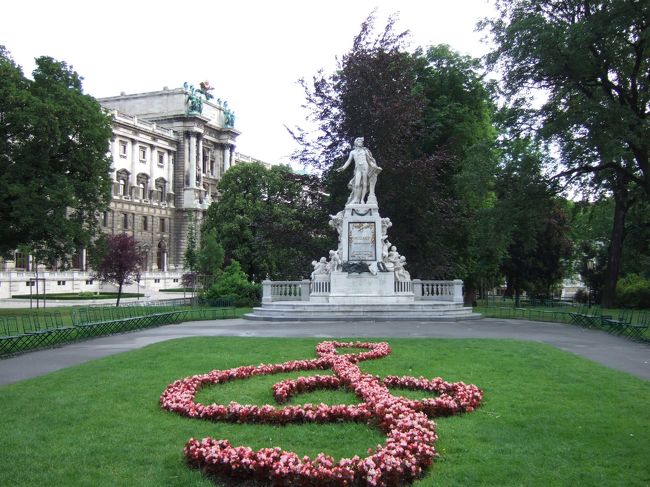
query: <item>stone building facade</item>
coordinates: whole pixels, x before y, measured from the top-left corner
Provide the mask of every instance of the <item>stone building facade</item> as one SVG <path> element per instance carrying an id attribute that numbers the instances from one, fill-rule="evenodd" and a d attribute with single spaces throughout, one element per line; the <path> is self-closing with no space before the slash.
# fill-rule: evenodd
<path id="1" fill-rule="evenodd" d="M 128 233 L 137 240 L 145 256 L 141 287 L 151 289 L 180 286 L 179 281 L 183 271 L 183 259 L 187 243 L 188 226 L 191 220 L 198 228 L 209 205 L 217 196 L 216 186 L 223 173 L 234 164 L 256 160 L 236 152 L 236 139 L 240 133 L 234 127 L 234 115 L 225 102 L 214 99 L 202 82 L 200 91 L 191 86 L 137 94 L 124 94 L 97 100 L 113 117 L 113 133 L 109 148 L 112 159 L 111 176 L 113 181 L 112 198 L 109 209 L 100 216 L 102 230 L 109 234 Z M 86 251 L 82 248 L 73 259 L 72 269 L 64 272 L 42 269 L 38 277 L 46 277 L 47 292 L 72 292 L 96 290 L 98 283 L 94 282 L 88 269 Z M 28 280 L 34 269 L 29 256 L 16 253 L 15 259 L 0 264 L 0 299 L 15 294 L 29 293 Z"/>
<path id="2" fill-rule="evenodd" d="M 206 99 L 204 95 L 189 87 L 139 94 L 117 96 L 98 100 L 102 105 L 113 113 L 114 127 L 111 149 L 113 160 L 112 174 L 114 183 L 113 200 L 106 227 L 109 233 L 130 232 L 142 245 L 147 257 L 145 266 L 148 271 L 161 270 L 181 270 L 189 222 L 200 225 L 203 214 L 216 195 L 216 185 L 222 174 L 237 161 L 236 140 L 239 133 L 229 121 L 232 114 L 225 103 Z"/>

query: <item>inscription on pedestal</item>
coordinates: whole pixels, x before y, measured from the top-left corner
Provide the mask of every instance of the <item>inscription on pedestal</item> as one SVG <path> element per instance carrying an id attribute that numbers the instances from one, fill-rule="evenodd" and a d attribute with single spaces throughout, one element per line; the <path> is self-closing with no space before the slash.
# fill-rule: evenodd
<path id="1" fill-rule="evenodd" d="M 376 231 L 375 222 L 348 222 L 348 261 L 377 261 L 376 250 Z"/>

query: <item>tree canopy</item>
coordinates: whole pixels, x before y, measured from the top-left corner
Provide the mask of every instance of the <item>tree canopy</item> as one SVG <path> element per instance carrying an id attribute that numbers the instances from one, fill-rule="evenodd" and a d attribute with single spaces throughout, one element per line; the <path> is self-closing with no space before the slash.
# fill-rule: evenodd
<path id="1" fill-rule="evenodd" d="M 255 281 L 260 281 L 268 276 L 274 279 L 299 279 L 309 273 L 310 263 L 317 255 L 324 255 L 332 245 L 332 238 L 324 233 L 329 228 L 321 200 L 323 195 L 318 179 L 310 176 L 293 174 L 287 166 L 274 166 L 269 170 L 257 162 L 233 166 L 225 173 L 218 186 L 220 198 L 210 206 L 205 218 L 203 234 L 213 232 L 216 239 L 224 249 L 226 262 L 237 260 L 243 271 Z"/>
<path id="2" fill-rule="evenodd" d="M 473 225 L 473 219 L 491 197 L 495 165 L 494 143 L 496 134 L 491 124 L 492 104 L 489 91 L 480 74 L 478 61 L 458 54 L 446 46 L 435 46 L 425 51 L 408 52 L 406 48 L 407 33 L 395 33 L 395 19 L 390 19 L 383 31 L 375 34 L 372 14 L 362 25 L 350 51 L 343 55 L 335 72 L 328 74 L 320 72 L 309 82 L 303 80 L 309 117 L 319 129 L 314 133 L 298 129 L 291 131 L 302 148 L 293 156 L 303 164 L 322 170 L 328 194 L 330 213 L 339 211 L 345 203 L 347 176 L 332 170 L 343 162 L 354 138 L 362 136 L 382 170 L 377 186 L 381 215 L 390 217 L 393 223 L 389 238 L 407 258 L 412 277 L 434 278 L 476 276 L 479 271 L 478 261 L 469 253 L 490 241 L 472 237 L 479 231 L 489 231 Z M 480 272 L 493 275 L 499 261 L 494 260 Z"/>
<path id="3" fill-rule="evenodd" d="M 597 182 L 603 172 L 614 173 L 639 185 L 650 195 L 650 123 L 647 118 L 650 107 L 650 41 L 648 31 L 650 24 L 650 6 L 648 2 L 633 0 L 534 0 L 508 0 L 497 2 L 499 17 L 483 24 L 492 34 L 497 48 L 487 57 L 492 66 L 500 68 L 504 77 L 504 87 L 510 96 L 527 95 L 530 88 L 542 88 L 549 95 L 539 114 L 543 135 L 557 142 L 562 150 L 562 161 L 566 168 L 564 175 L 572 177 L 587 176 Z"/>
<path id="4" fill-rule="evenodd" d="M 650 198 L 650 89 L 650 2 L 634 0 L 506 0 L 497 2 L 498 18 L 483 21 L 483 28 L 491 33 L 496 48 L 488 56 L 489 64 L 503 72 L 503 89 L 513 105 L 524 106 L 533 89 L 542 89 L 546 97 L 541 109 L 529 111 L 523 123 L 536 130 L 538 135 L 558 148 L 561 166 L 556 169 L 556 177 L 579 184 L 584 190 L 595 191 L 601 195 L 613 194 L 615 206 L 608 252 L 607 273 L 603 298 L 605 305 L 614 303 L 616 283 L 621 266 L 626 215 L 632 204 L 630 196 L 636 186 Z"/>
<path id="5" fill-rule="evenodd" d="M 82 92 L 82 78 L 67 64 L 48 57 L 38 57 L 32 80 L 26 78 L 4 47 L 0 46 L 0 222 L 0 255 L 5 255 L 19 247 L 27 248 L 40 262 L 53 263 L 67 258 L 82 245 L 88 245 L 90 239 L 97 231 L 97 212 L 107 207 L 110 199 L 110 159 L 107 154 L 112 131 L 109 117 L 103 113 L 98 102 Z"/>

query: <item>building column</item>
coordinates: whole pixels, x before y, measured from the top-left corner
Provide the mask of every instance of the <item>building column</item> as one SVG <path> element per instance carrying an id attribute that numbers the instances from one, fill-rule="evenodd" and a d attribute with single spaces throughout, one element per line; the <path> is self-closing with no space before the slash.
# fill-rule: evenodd
<path id="1" fill-rule="evenodd" d="M 193 188 L 196 187 L 196 134 L 191 131 L 189 139 L 189 162 L 190 176 L 189 187 Z"/>
<path id="2" fill-rule="evenodd" d="M 199 177 L 198 187 L 202 187 L 203 179 L 203 156 L 204 158 L 203 149 L 203 139 L 202 135 L 199 135 L 198 138 L 197 157 L 197 169 Z"/>
<path id="3" fill-rule="evenodd" d="M 168 151 L 167 154 L 167 184 L 165 189 L 167 194 L 173 191 L 173 185 L 174 184 L 173 180 L 174 168 L 173 166 L 175 162 L 175 153 Z M 165 201 L 167 201 L 166 196 L 165 197 Z"/>
<path id="4" fill-rule="evenodd" d="M 235 148 L 234 146 L 230 146 L 230 161 L 229 166 L 231 167 L 235 165 Z"/>
<path id="5" fill-rule="evenodd" d="M 158 156 L 155 145 L 150 145 L 150 152 L 149 176 L 145 198 L 149 199 L 150 190 L 155 189 L 155 180 L 154 175 L 156 174 L 155 169 L 157 166 L 158 162 L 157 158 Z"/>
<path id="6" fill-rule="evenodd" d="M 119 141 L 114 137 L 111 141 L 111 154 L 113 161 L 111 165 L 111 181 L 112 183 L 116 181 L 117 160 L 119 162 Z"/>
<path id="7" fill-rule="evenodd" d="M 136 140 L 133 139 L 131 142 L 132 146 L 131 171 L 130 181 L 128 181 L 129 187 L 126 191 L 129 196 L 131 196 L 131 187 L 137 186 L 137 179 L 139 156 L 138 149 L 139 151 L 139 145 Z"/>
<path id="8" fill-rule="evenodd" d="M 223 171 L 224 173 L 229 169 L 230 165 L 230 155 L 229 146 L 225 145 L 224 144 L 223 151 Z"/>
<path id="9" fill-rule="evenodd" d="M 206 165 L 206 173 L 213 177 L 214 175 L 212 171 L 210 170 L 211 168 L 212 153 L 212 149 L 208 148 L 207 150 L 206 148 L 206 160 L 207 158 Z"/>
<path id="10" fill-rule="evenodd" d="M 186 133 L 186 136 L 184 138 L 184 144 L 183 163 L 184 175 L 183 188 L 189 187 L 190 168 L 189 149 L 189 133 Z"/>

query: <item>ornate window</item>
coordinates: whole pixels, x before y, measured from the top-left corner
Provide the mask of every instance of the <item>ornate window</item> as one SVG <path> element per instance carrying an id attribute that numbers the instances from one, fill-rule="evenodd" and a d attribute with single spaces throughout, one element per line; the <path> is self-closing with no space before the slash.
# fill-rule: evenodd
<path id="1" fill-rule="evenodd" d="M 15 252 L 14 256 L 15 268 L 18 269 L 30 270 L 29 267 L 28 255 L 22 252 Z"/>
<path id="2" fill-rule="evenodd" d="M 163 167 L 164 165 L 164 152 L 160 151 L 158 151 L 157 154 L 158 162 L 158 166 Z"/>
<path id="3" fill-rule="evenodd" d="M 83 254 L 83 250 L 84 249 L 80 248 L 73 255 L 71 261 L 71 265 L 73 269 L 86 270 L 84 269 Z"/>
<path id="4" fill-rule="evenodd" d="M 137 177 L 137 182 L 139 189 L 139 197 L 142 199 L 148 199 L 148 186 L 149 176 L 143 173 L 139 173 Z"/>
<path id="5" fill-rule="evenodd" d="M 147 231 L 148 229 L 148 218 L 147 216 L 143 216 L 142 219 L 142 223 L 143 231 Z"/>
<path id="6" fill-rule="evenodd" d="M 140 146 L 139 149 L 139 156 L 140 162 L 146 162 L 147 160 L 147 148 L 142 146 Z"/>
<path id="7" fill-rule="evenodd" d="M 119 195 L 128 196 L 128 188 L 129 184 L 128 183 L 130 174 L 127 170 L 123 169 L 116 172 L 116 177 L 119 187 Z"/>
<path id="8" fill-rule="evenodd" d="M 155 187 L 158 192 L 159 200 L 161 202 L 165 202 L 166 200 L 166 191 L 167 181 L 163 178 L 157 178 L 155 181 Z"/>
<path id="9" fill-rule="evenodd" d="M 127 158 L 127 154 L 128 146 L 127 142 L 119 140 L 119 154 L 120 158 Z"/>

